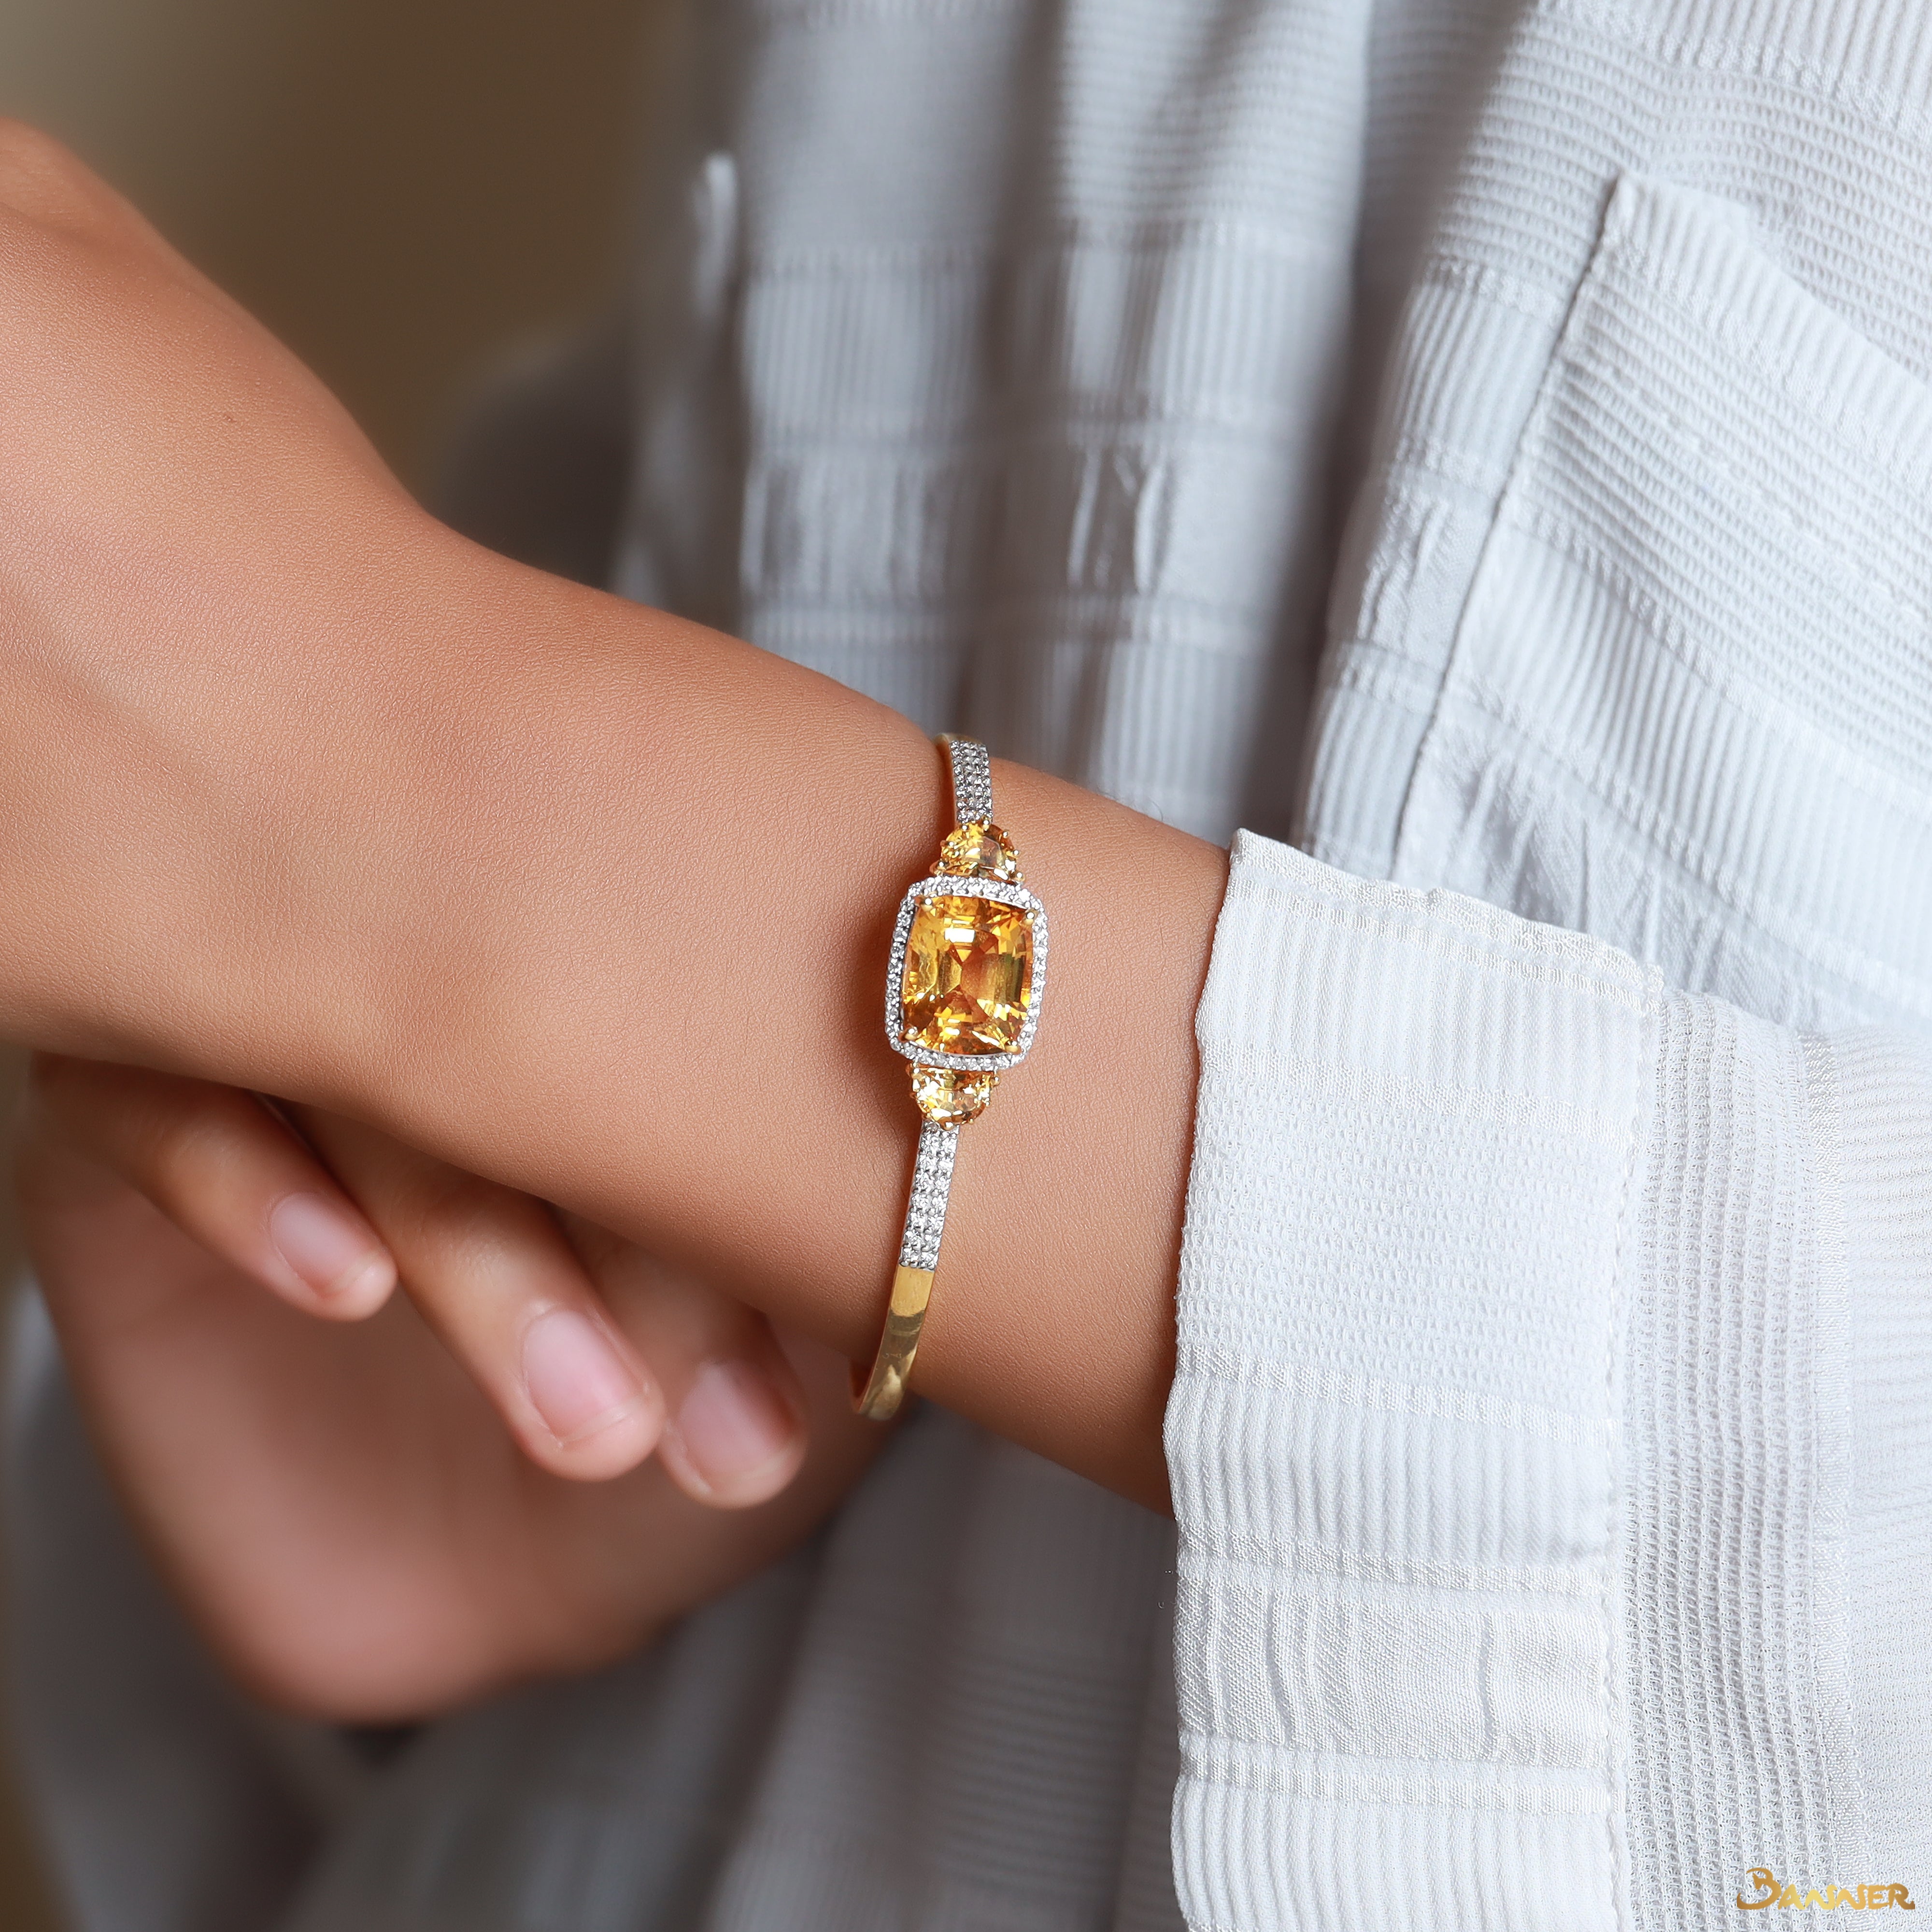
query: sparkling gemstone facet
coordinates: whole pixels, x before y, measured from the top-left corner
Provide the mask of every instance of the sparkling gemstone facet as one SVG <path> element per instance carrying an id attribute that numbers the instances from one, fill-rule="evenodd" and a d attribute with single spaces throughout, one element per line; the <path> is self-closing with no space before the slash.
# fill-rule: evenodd
<path id="1" fill-rule="evenodd" d="M 1009 1053 L 1017 1047 L 1031 994 L 1034 943 L 1030 914 L 1024 908 L 967 896 L 931 895 L 918 901 L 908 933 L 901 992 L 904 1039 L 910 1044 L 953 1054 Z"/>
<path id="2" fill-rule="evenodd" d="M 1016 850 L 1005 834 L 994 824 L 976 820 L 958 826 L 944 839 L 934 873 L 958 876 L 977 876 L 1016 881 L 1020 877 Z"/>
<path id="3" fill-rule="evenodd" d="M 940 1125 L 958 1125 L 973 1119 L 984 1110 L 998 1076 L 995 1072 L 972 1072 L 914 1064 L 910 1069 L 914 1096 L 925 1119 Z"/>

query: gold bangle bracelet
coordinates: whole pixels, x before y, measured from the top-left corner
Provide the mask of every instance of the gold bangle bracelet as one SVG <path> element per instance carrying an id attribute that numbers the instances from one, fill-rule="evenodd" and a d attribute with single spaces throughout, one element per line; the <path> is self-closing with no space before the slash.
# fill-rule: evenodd
<path id="1" fill-rule="evenodd" d="M 938 741 L 949 757 L 956 820 L 929 875 L 914 883 L 899 908 L 887 975 L 885 1024 L 889 1045 L 909 1061 L 913 1096 L 922 1117 L 915 1170 L 885 1325 L 869 1376 L 853 1371 L 854 1407 L 874 1420 L 889 1420 L 898 1409 L 910 1377 L 934 1278 L 961 1127 L 983 1111 L 1001 1072 L 1018 1064 L 1030 1048 L 1043 1001 L 1048 952 L 1046 908 L 1022 882 L 1014 845 L 993 821 L 989 754 L 976 741 L 949 736 Z"/>

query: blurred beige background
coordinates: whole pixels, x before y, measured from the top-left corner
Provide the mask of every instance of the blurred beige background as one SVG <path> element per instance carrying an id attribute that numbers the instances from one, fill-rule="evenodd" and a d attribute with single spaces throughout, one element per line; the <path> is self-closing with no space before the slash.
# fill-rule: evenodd
<path id="1" fill-rule="evenodd" d="M 514 340 L 592 310 L 614 286 L 640 135 L 634 114 L 664 0 L 6 0 L 0 9 L 0 111 L 48 127 L 138 202 L 177 244 L 288 339 L 342 395 L 408 481 L 421 487 L 452 414 L 481 362 Z M 56 1924 L 18 1813 L 0 1787 L 0 1926 L 8 1932 L 52 1932 Z M 0 1106 L 10 1121 L 19 1058 L 0 1048 Z M 12 1272 L 11 1195 L 0 1206 L 0 1258 Z"/>

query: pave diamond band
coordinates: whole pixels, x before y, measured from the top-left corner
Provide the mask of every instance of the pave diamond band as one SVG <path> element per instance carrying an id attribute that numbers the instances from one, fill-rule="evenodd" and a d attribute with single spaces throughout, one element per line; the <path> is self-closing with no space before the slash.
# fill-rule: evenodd
<path id="1" fill-rule="evenodd" d="M 985 746 L 974 740 L 947 735 L 938 741 L 947 753 L 952 781 L 956 819 L 959 826 L 991 822 L 993 815 L 989 754 Z"/>
<path id="2" fill-rule="evenodd" d="M 898 1258 L 899 1266 L 934 1272 L 936 1268 L 960 1129 L 928 1122 L 921 1127 L 915 1170 Z"/>
<path id="3" fill-rule="evenodd" d="M 945 737 L 956 821 L 931 875 L 914 883 L 901 904 L 889 959 L 885 1014 L 888 1044 L 909 1061 L 914 1095 L 923 1118 L 893 1286 L 881 1340 L 868 1377 L 854 1376 L 854 1402 L 862 1414 L 883 1421 L 896 1413 L 906 1391 L 938 1265 L 960 1130 L 983 1109 L 1001 1072 L 1018 1064 L 1031 1047 L 1045 992 L 1048 928 L 1044 904 L 1020 882 L 1016 851 L 994 821 L 989 756 L 984 746 L 964 738 Z"/>

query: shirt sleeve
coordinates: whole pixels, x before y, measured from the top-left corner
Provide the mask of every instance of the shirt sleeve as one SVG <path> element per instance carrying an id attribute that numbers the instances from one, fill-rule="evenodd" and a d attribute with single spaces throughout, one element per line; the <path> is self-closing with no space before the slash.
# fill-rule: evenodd
<path id="1" fill-rule="evenodd" d="M 1916 1581 L 1932 1540 L 1932 1430 L 1919 1415 L 1932 1375 L 1932 1066 L 1922 1045 L 1889 1035 L 1808 1037 L 1680 992 L 1614 948 L 1460 897 L 1364 881 L 1242 834 L 1197 1023 L 1202 1068 L 1166 1444 L 1181 1543 L 1176 1647 L 1183 1762 L 1174 1820 L 1177 1886 L 1196 1932 L 1294 1927 L 1639 1928 L 1732 1924 L 1753 1867 L 1816 1889 L 1932 1877 L 1924 1780 L 1932 1768 L 1932 1624 Z"/>

